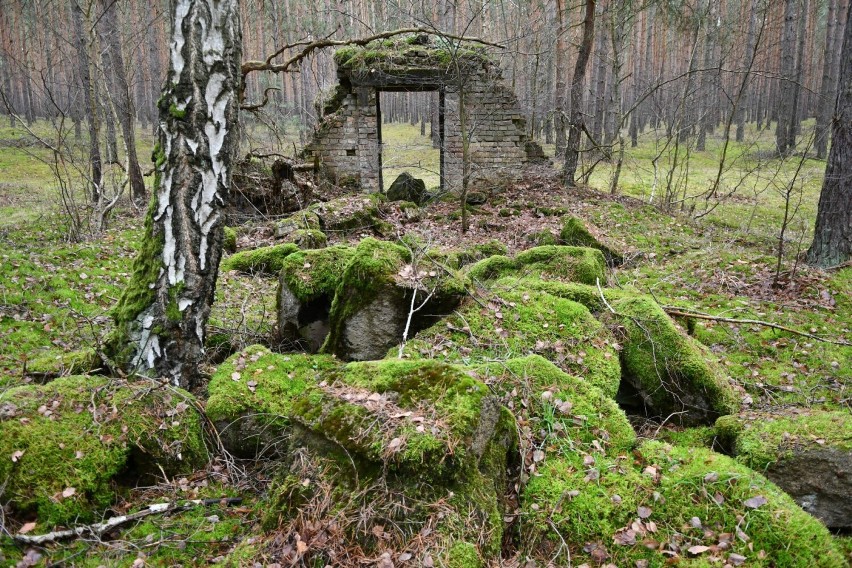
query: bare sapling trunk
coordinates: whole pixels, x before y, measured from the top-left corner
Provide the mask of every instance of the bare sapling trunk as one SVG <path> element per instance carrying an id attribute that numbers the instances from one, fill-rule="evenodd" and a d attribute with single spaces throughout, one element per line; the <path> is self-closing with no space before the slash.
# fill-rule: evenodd
<path id="1" fill-rule="evenodd" d="M 576 185 L 575 178 L 576 170 L 578 165 L 581 135 L 585 127 L 582 109 L 582 99 L 585 73 L 591 50 L 594 37 L 595 0 L 586 0 L 582 40 L 574 70 L 571 87 L 571 119 L 569 127 L 569 134 L 565 152 L 565 162 L 562 173 L 562 184 L 567 187 L 572 187 Z"/>
<path id="2" fill-rule="evenodd" d="M 113 312 L 116 328 L 105 349 L 105 356 L 125 371 L 166 377 L 175 385 L 191 389 L 197 382 L 204 351 L 205 336 L 222 250 L 223 228 L 222 207 L 227 203 L 232 161 L 236 148 L 241 45 L 237 0 L 171 0 L 170 20 L 174 25 L 169 46 L 169 68 L 166 86 L 159 102 L 158 142 L 155 151 L 156 178 L 142 243 L 129 284 Z"/>
<path id="3" fill-rule="evenodd" d="M 87 31 L 90 27 L 79 5 L 76 1 L 72 6 L 72 16 L 76 45 L 78 70 L 81 81 L 85 99 L 85 112 L 88 126 L 91 197 L 93 202 L 99 202 L 102 183 L 102 164 L 99 140 L 100 133 L 99 118 L 95 93 L 91 75 L 91 66 L 89 51 L 91 42 Z"/>

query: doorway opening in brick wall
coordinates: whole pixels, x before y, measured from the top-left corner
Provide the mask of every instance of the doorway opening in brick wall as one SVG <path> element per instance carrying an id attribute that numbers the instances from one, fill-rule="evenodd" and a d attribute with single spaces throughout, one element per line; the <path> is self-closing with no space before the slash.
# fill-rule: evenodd
<path id="1" fill-rule="evenodd" d="M 444 93 L 437 90 L 416 91 L 387 89 L 379 91 L 376 98 L 377 110 L 380 176 L 381 189 L 385 192 L 404 171 L 416 179 L 422 179 L 429 194 L 439 194 L 443 187 L 444 155 L 443 149 L 444 131 Z"/>

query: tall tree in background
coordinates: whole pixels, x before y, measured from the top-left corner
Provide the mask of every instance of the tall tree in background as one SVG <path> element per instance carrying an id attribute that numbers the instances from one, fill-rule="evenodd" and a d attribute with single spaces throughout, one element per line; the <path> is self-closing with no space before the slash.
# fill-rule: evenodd
<path id="1" fill-rule="evenodd" d="M 125 147 L 128 170 L 127 173 L 131 189 L 131 196 L 135 203 L 143 203 L 146 196 L 144 181 L 136 150 L 135 129 L 135 113 L 130 86 L 121 49 L 120 27 L 118 21 L 116 3 L 112 0 L 100 0 L 102 13 L 98 27 L 106 65 L 104 72 L 110 99 L 120 126 Z"/>
<path id="2" fill-rule="evenodd" d="M 783 33 L 781 44 L 781 69 L 779 102 L 777 110 L 776 141 L 776 147 L 779 154 L 785 157 L 791 149 L 789 146 L 790 138 L 788 134 L 789 121 L 792 113 L 794 92 L 793 78 L 795 66 L 795 56 L 797 5 L 797 0 L 785 0 Z"/>
<path id="3" fill-rule="evenodd" d="M 198 378 L 208 318 L 214 295 L 217 273 L 222 252 L 223 222 L 221 211 L 227 200 L 234 154 L 237 146 L 238 93 L 241 82 L 241 36 L 238 0 L 171 0 L 170 12 L 172 27 L 167 81 L 159 105 L 158 143 L 155 152 L 156 180 L 143 238 L 131 280 L 113 312 L 116 328 L 104 351 L 113 363 L 128 371 L 159 375 L 182 387 L 191 388 Z"/>
<path id="4" fill-rule="evenodd" d="M 807 253 L 808 264 L 824 268 L 839 265 L 852 260 L 852 28 L 849 18 L 852 13 L 852 1 L 847 9 L 847 20 L 840 57 L 841 64 L 832 130 L 832 142 L 828 157 L 826 171 L 820 196 L 813 242 Z"/>
<path id="5" fill-rule="evenodd" d="M 575 186 L 575 175 L 578 164 L 581 136 L 585 128 L 582 105 L 585 72 L 591 51 L 594 35 L 595 0 L 586 0 L 583 24 L 583 35 L 574 70 L 571 87 L 571 119 L 569 127 L 569 134 L 565 152 L 565 162 L 562 173 L 562 184 L 568 187 Z"/>

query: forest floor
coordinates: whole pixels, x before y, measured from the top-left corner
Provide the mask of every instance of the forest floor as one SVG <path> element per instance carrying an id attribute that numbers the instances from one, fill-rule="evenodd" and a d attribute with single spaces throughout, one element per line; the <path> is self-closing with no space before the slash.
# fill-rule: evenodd
<path id="1" fill-rule="evenodd" d="M 387 221 L 395 226 L 399 236 L 412 232 L 434 245 L 458 248 L 495 239 L 505 242 L 511 253 L 534 246 L 541 230 L 558 234 L 563 214 L 581 217 L 624 251 L 626 263 L 609 274 L 609 287 L 629 286 L 654 296 L 660 303 L 723 317 L 772 322 L 836 342 L 852 342 L 852 266 L 826 271 L 812 270 L 798 260 L 809 243 L 824 163 L 810 158 L 779 164 L 756 149 L 739 151 L 743 170 L 751 170 L 760 161 L 762 176 L 736 178 L 734 170 L 724 173 L 734 190 L 698 221 L 675 205 L 672 213 L 660 208 L 661 182 L 654 183 L 655 144 L 645 143 L 627 152 L 620 196 L 608 195 L 609 164 L 600 164 L 586 186 L 568 190 L 559 186 L 551 168 L 545 167 L 479 206 L 470 208 L 471 229 L 462 235 L 457 201 L 441 200 L 426 206 L 422 220 L 408 221 L 394 207 L 387 207 Z M 27 375 L 26 362 L 46 353 L 59 354 L 101 342 L 112 324 L 108 313 L 129 278 L 132 259 L 141 236 L 141 214 L 125 204 L 117 210 L 103 233 L 69 242 L 68 215 L 50 167 L 51 151 L 31 141 L 20 129 L 2 128 L 0 132 L 0 393 L 33 379 Z M 245 538 L 260 538 L 261 495 L 270 474 L 266 468 L 256 469 L 241 479 L 226 475 L 226 464 L 214 461 L 206 470 L 123 494 L 113 510 L 122 513 L 138 506 L 178 498 L 242 496 L 242 506 L 202 508 L 172 516 L 147 518 L 108 541 L 85 540 L 37 552 L 52 565 L 130 565 L 135 557 L 150 565 L 204 565 L 224 556 Z M 748 408 L 806 407 L 836 410 L 852 408 L 852 348 L 752 324 L 725 323 L 699 320 L 694 336 L 710 348 L 745 392 Z M 275 323 L 275 278 L 221 273 L 210 327 L 232 335 L 238 348 L 268 339 Z M 692 154 L 691 180 L 678 194 L 699 194 L 715 176 L 720 141 L 713 137 L 708 152 Z M 793 190 L 795 213 L 783 239 L 779 239 L 788 188 L 784 183 L 793 169 L 801 172 Z M 253 247 L 268 242 L 262 229 L 238 226 L 238 247 Z M 418 127 L 407 127 L 412 155 L 400 154 L 399 163 L 423 159 Z M 639 435 L 659 435 L 669 439 L 694 435 L 656 424 Z M 406 138 L 402 127 L 385 125 L 385 141 Z M 24 562 L 11 545 L 2 544 L 0 557 Z M 0 515 L 0 530 L 17 531 L 14 523 L 3 527 Z M 77 196 L 76 203 L 85 213 L 84 200 Z M 338 238 L 356 242 L 360 235 Z M 647 203 L 655 190 L 655 204 Z"/>

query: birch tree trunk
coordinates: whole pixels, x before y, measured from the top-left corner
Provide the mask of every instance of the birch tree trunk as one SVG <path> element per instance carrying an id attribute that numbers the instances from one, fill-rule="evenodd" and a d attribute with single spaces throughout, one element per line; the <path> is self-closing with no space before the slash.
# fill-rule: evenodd
<path id="1" fill-rule="evenodd" d="M 155 149 L 156 180 L 142 243 L 131 280 L 113 312 L 116 328 L 104 352 L 115 363 L 130 372 L 166 377 L 175 385 L 191 389 L 197 382 L 204 350 L 205 330 L 213 298 L 222 249 L 223 218 L 220 211 L 227 201 L 231 177 L 231 166 L 237 145 L 238 92 L 240 85 L 241 33 L 239 25 L 238 0 L 171 0 L 170 17 L 173 26 L 169 48 L 169 71 L 159 106 L 158 144 Z"/>

